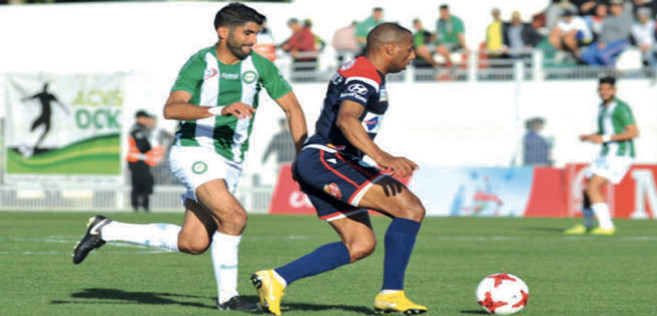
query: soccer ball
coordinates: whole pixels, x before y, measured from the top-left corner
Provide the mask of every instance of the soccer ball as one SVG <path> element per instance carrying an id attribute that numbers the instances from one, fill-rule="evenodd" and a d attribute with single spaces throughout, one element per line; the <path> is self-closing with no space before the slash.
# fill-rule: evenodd
<path id="1" fill-rule="evenodd" d="M 477 301 L 485 311 L 491 314 L 508 315 L 516 313 L 523 309 L 527 304 L 529 296 L 529 291 L 527 286 L 524 281 L 513 274 L 499 273 L 485 277 L 478 285 L 476 291 Z"/>

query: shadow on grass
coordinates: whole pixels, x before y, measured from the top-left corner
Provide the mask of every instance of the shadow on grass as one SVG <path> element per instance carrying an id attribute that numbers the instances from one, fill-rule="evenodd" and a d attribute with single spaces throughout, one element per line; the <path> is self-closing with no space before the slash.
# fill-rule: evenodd
<path id="1" fill-rule="evenodd" d="M 136 292 L 113 289 L 90 288 L 92 289 L 85 289 L 80 292 L 73 293 L 69 296 L 75 300 L 52 300 L 51 304 L 135 304 L 172 305 L 176 305 L 209 309 L 216 309 L 216 305 L 207 305 L 202 303 L 185 300 L 188 299 L 205 299 L 213 301 L 217 298 L 213 297 L 168 293 Z"/>
<path id="2" fill-rule="evenodd" d="M 464 314 L 483 314 L 487 315 L 488 313 L 482 310 L 464 310 L 459 313 Z"/>
<path id="3" fill-rule="evenodd" d="M 533 231 L 550 232 L 563 234 L 563 231 L 566 229 L 563 227 L 543 227 L 539 226 L 531 227 L 533 226 L 530 226 L 526 227 L 518 227 L 518 229 L 529 231 Z"/>
<path id="4" fill-rule="evenodd" d="M 348 312 L 352 312 L 359 313 L 367 315 L 376 315 L 373 309 L 368 308 L 360 306 L 336 305 L 332 305 L 301 303 L 287 303 L 283 302 L 281 308 L 284 311 L 325 311 L 332 310 Z"/>

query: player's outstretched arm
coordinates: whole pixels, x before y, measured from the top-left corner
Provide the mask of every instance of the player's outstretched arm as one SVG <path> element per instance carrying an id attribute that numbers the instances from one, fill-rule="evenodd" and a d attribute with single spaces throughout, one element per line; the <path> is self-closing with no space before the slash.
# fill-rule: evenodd
<path id="1" fill-rule="evenodd" d="M 601 144 L 610 141 L 624 141 L 633 139 L 639 137 L 639 131 L 637 125 L 633 124 L 634 125 L 627 125 L 624 131 L 620 133 L 612 135 L 590 134 L 580 135 L 580 141 L 586 141 L 591 142 L 597 144 Z M 606 136 L 609 139 L 605 139 Z"/>
<path id="2" fill-rule="evenodd" d="M 307 137 L 307 127 L 304 113 L 296 96 L 293 92 L 290 92 L 275 100 L 285 113 L 296 150 L 297 155 L 299 154 Z"/>
<path id="3" fill-rule="evenodd" d="M 209 117 L 216 115 L 231 115 L 240 119 L 253 117 L 252 116 L 255 109 L 248 105 L 240 102 L 236 102 L 226 106 L 197 106 L 189 103 L 191 96 L 190 92 L 182 91 L 172 91 L 165 105 L 163 111 L 163 115 L 165 119 L 187 120 L 196 120 Z"/>
<path id="4" fill-rule="evenodd" d="M 389 169 L 391 174 L 396 174 L 402 177 L 407 177 L 411 175 L 413 171 L 418 169 L 418 166 L 412 161 L 404 157 L 395 157 L 379 148 L 369 137 L 362 125 L 359 119 L 364 110 L 363 106 L 358 103 L 347 100 L 342 101 L 336 122 L 337 127 L 340 129 L 348 141 L 354 146 L 370 157 L 382 168 Z"/>

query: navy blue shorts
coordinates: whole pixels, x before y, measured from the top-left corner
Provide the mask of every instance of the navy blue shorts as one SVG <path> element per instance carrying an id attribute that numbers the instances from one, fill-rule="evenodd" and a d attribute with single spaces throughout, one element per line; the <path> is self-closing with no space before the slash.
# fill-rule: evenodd
<path id="1" fill-rule="evenodd" d="M 379 169 L 362 164 L 361 160 L 340 155 L 337 151 L 327 147 L 321 148 L 305 147 L 293 164 L 293 173 L 303 192 L 307 194 L 321 219 L 333 220 L 367 211 L 358 207 L 359 202 L 372 185 L 382 177 L 388 176 Z"/>

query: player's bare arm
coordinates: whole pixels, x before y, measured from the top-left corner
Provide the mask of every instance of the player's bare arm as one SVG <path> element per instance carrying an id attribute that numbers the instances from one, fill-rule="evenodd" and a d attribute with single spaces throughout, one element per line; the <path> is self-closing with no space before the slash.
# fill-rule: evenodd
<path id="1" fill-rule="evenodd" d="M 307 127 L 304 113 L 296 96 L 293 92 L 290 92 L 275 100 L 285 113 L 295 146 L 297 156 L 299 154 L 307 137 Z"/>
<path id="2" fill-rule="evenodd" d="M 222 107 L 202 106 L 198 106 L 188 103 L 192 96 L 189 92 L 183 91 L 173 91 L 170 95 L 164 107 L 163 113 L 164 119 L 189 120 L 196 120 L 218 115 L 232 115 L 238 118 L 250 118 L 255 110 L 255 109 L 248 105 L 240 102 L 236 102 L 227 106 Z"/>
<path id="3" fill-rule="evenodd" d="M 380 167 L 391 170 L 391 174 L 395 174 L 404 177 L 410 176 L 413 172 L 419 168 L 414 162 L 404 157 L 397 157 L 393 156 L 379 148 L 369 137 L 367 133 L 361 124 L 359 118 L 362 114 L 364 110 L 363 106 L 353 101 L 346 100 L 342 101 L 336 122 L 336 126 L 341 130 L 347 140 L 353 145 L 374 160 Z"/>
<path id="4" fill-rule="evenodd" d="M 637 125 L 628 125 L 625 130 L 621 133 L 610 135 L 609 141 L 624 141 L 633 139 L 639 137 L 639 131 Z M 580 138 L 581 141 L 586 141 L 591 142 L 596 144 L 600 144 L 606 142 L 602 135 L 596 133 L 592 134 L 581 135 Z"/>

